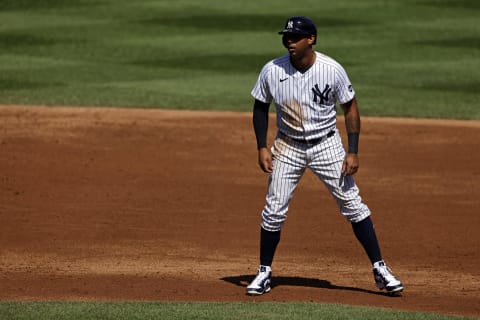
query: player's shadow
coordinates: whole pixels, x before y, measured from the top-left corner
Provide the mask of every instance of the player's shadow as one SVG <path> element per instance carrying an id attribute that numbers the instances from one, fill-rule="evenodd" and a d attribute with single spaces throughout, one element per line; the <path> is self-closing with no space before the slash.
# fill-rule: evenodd
<path id="1" fill-rule="evenodd" d="M 316 288 L 336 290 L 341 290 L 359 292 L 378 295 L 389 295 L 386 293 L 359 288 L 346 286 L 340 286 L 332 284 L 330 281 L 326 280 L 312 278 L 298 277 L 274 276 L 272 278 L 272 288 L 279 286 L 295 286 Z M 241 275 L 237 276 L 224 277 L 220 279 L 238 286 L 245 287 L 254 279 L 255 275 Z"/>

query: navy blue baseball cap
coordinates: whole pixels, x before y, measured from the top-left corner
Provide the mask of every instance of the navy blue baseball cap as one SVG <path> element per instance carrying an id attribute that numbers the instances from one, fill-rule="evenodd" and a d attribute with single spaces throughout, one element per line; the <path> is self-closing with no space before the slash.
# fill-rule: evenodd
<path id="1" fill-rule="evenodd" d="M 304 35 L 308 36 L 315 35 L 315 41 L 316 43 L 317 31 L 316 27 L 313 21 L 309 18 L 305 16 L 293 16 L 286 20 L 285 26 L 283 30 L 278 33 L 280 34 L 284 34 L 288 33 Z"/>

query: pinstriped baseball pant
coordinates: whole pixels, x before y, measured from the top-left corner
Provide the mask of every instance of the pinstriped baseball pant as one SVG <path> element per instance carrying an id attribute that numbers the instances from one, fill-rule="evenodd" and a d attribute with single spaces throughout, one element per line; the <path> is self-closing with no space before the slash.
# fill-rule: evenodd
<path id="1" fill-rule="evenodd" d="M 314 145 L 298 142 L 279 134 L 272 147 L 273 171 L 269 177 L 266 204 L 262 212 L 262 228 L 268 231 L 280 231 L 287 217 L 288 207 L 297 186 L 306 169 L 310 168 L 325 185 L 335 200 L 341 213 L 351 222 L 359 222 L 370 216 L 370 209 L 363 203 L 359 194 L 359 190 L 355 183 L 353 176 L 342 177 L 341 171 L 345 155 L 345 153 L 338 130 L 333 136 L 324 138 L 320 143 Z"/>

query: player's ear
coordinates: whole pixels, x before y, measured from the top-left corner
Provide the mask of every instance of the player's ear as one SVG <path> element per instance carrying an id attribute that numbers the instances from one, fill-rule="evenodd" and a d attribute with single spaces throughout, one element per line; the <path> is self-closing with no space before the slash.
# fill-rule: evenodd
<path id="1" fill-rule="evenodd" d="M 310 44 L 308 45 L 312 45 L 316 44 L 316 37 L 315 35 L 311 35 L 308 39 L 309 39 L 308 43 Z"/>

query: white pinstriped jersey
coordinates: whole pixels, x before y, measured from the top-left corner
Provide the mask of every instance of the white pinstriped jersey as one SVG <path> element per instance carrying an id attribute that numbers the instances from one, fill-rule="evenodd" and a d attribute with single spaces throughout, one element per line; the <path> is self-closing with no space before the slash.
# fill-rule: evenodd
<path id="1" fill-rule="evenodd" d="M 268 62 L 263 68 L 251 93 L 254 98 L 265 103 L 275 102 L 277 117 L 277 127 L 281 133 L 292 138 L 309 140 L 322 137 L 332 130 L 336 128 L 336 102 L 343 104 L 353 99 L 355 92 L 343 67 L 336 60 L 316 51 L 316 59 L 313 65 L 303 73 L 299 71 L 292 65 L 288 54 Z"/>

